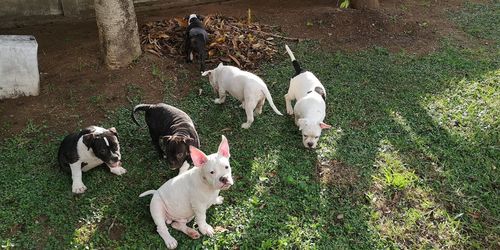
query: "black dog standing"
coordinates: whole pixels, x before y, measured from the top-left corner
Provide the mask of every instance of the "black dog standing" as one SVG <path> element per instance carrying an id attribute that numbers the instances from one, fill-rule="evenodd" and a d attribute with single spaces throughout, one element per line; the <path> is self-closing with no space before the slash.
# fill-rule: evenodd
<path id="1" fill-rule="evenodd" d="M 189 116 L 183 111 L 172 106 L 162 103 L 156 104 L 140 104 L 134 107 L 132 114 L 132 118 L 135 123 L 139 125 L 135 117 L 135 113 L 139 111 L 145 111 L 145 118 L 149 131 L 152 142 L 159 154 L 160 158 L 166 158 L 173 168 L 178 168 L 182 166 L 186 160 L 191 160 L 189 153 L 189 146 L 200 147 L 199 139 L 193 122 Z"/>
<path id="2" fill-rule="evenodd" d="M 194 58 L 193 52 L 197 53 L 200 64 L 200 70 L 201 72 L 205 71 L 205 59 L 207 58 L 207 54 L 205 46 L 208 41 L 208 35 L 206 31 L 202 22 L 203 18 L 195 14 L 192 14 L 186 18 L 188 18 L 188 27 L 186 33 L 185 43 L 186 59 L 187 62 L 192 62 Z"/>

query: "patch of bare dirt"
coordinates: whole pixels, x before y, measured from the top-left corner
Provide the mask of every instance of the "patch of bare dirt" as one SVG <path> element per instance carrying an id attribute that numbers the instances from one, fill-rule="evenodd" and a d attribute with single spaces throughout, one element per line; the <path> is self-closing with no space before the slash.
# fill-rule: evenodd
<path id="1" fill-rule="evenodd" d="M 344 187 L 355 186 L 358 181 L 360 177 L 357 169 L 342 162 L 337 160 L 321 160 L 323 161 L 318 161 L 316 165 L 317 169 L 317 174 L 319 179 L 321 183 L 334 185 L 335 186 Z"/>

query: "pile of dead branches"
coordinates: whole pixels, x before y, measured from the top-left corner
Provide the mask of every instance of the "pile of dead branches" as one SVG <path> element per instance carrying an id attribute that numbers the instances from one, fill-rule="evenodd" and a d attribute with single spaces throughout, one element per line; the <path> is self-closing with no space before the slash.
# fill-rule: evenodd
<path id="1" fill-rule="evenodd" d="M 219 15 L 205 16 L 204 23 L 205 27 L 209 35 L 209 41 L 207 45 L 208 57 L 207 62 L 222 62 L 234 64 L 241 68 L 248 69 L 252 69 L 256 68 L 259 62 L 271 60 L 277 51 L 276 47 L 275 38 L 289 39 L 295 40 L 272 33 L 272 27 L 254 22 L 252 23 L 249 18 L 244 20 Z M 167 56 L 177 58 L 185 56 L 184 49 L 184 42 L 187 23 L 185 19 L 181 18 L 174 18 L 167 20 L 150 22 L 142 26 L 141 31 L 141 44 L 144 51 L 160 56 Z"/>

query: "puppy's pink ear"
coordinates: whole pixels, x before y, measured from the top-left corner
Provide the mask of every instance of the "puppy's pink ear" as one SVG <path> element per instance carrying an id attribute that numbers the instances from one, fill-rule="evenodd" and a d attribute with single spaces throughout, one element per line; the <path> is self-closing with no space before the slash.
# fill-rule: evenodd
<path id="1" fill-rule="evenodd" d="M 218 154 L 226 158 L 229 158 L 230 156 L 230 154 L 228 142 L 225 136 L 223 134 L 222 136 L 222 140 L 219 146 L 218 150 Z"/>
<path id="2" fill-rule="evenodd" d="M 320 128 L 323 129 L 330 129 L 331 127 L 332 126 L 325 123 L 321 122 L 320 124 Z"/>
<path id="3" fill-rule="evenodd" d="M 200 167 L 202 167 L 208 160 L 207 156 L 200 150 L 193 146 L 189 146 L 190 151 L 190 155 L 193 162 L 195 166 Z"/>

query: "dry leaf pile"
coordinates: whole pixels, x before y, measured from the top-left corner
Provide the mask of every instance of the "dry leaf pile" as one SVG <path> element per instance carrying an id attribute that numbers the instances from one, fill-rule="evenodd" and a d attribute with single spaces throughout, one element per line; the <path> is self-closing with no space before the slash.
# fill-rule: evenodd
<path id="1" fill-rule="evenodd" d="M 285 38 L 272 33 L 272 29 L 270 26 L 257 23 L 249 23 L 250 19 L 244 20 L 218 15 L 205 16 L 204 23 L 205 27 L 209 35 L 209 41 L 207 45 L 208 57 L 207 62 L 222 62 L 234 64 L 241 68 L 248 69 L 255 69 L 259 62 L 270 60 L 277 51 L 274 41 L 275 37 Z M 187 24 L 186 20 L 182 18 L 175 18 L 167 20 L 150 22 L 141 27 L 141 44 L 144 51 L 157 55 L 157 56 L 184 57 L 184 41 Z"/>

